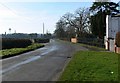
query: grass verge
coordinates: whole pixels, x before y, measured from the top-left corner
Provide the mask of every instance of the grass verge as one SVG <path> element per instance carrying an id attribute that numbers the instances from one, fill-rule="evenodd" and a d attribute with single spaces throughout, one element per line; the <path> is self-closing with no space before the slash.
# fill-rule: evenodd
<path id="1" fill-rule="evenodd" d="M 72 44 L 76 44 L 86 48 L 92 51 L 107 51 L 105 48 L 94 46 L 89 45 L 81 43 L 73 43 L 68 41 L 58 40 L 56 41 L 67 43 Z"/>
<path id="2" fill-rule="evenodd" d="M 117 54 L 110 52 L 105 52 L 89 51 L 80 51 L 75 54 L 75 55 L 69 63 L 62 74 L 59 80 L 62 81 L 118 81 L 118 54 Z"/>
<path id="3" fill-rule="evenodd" d="M 1 52 L 0 57 L 3 58 L 1 59 L 10 57 L 20 54 L 30 51 L 31 51 L 44 46 L 45 45 L 38 44 L 40 43 L 37 43 L 33 44 L 25 48 L 14 48 L 10 49 L 0 50 L 0 54 Z"/>
<path id="4" fill-rule="evenodd" d="M 104 48 L 98 47 L 85 44 L 80 43 L 76 43 L 79 44 L 81 46 L 82 46 L 89 49 L 89 50 L 96 51 L 108 51 Z"/>

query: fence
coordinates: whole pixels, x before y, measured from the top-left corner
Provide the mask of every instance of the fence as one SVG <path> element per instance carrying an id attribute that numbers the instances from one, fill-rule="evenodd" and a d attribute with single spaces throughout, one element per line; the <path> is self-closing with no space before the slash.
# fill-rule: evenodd
<path id="1" fill-rule="evenodd" d="M 100 47 L 104 48 L 105 47 L 104 42 L 104 40 L 103 39 L 93 38 L 78 38 L 78 43 L 81 43 L 94 46 Z"/>

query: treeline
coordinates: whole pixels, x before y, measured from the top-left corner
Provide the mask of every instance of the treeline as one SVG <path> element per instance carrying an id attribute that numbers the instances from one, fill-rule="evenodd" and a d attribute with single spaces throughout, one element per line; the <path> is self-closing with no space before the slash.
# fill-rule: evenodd
<path id="1" fill-rule="evenodd" d="M 93 2 L 92 6 L 89 8 L 81 8 L 77 9 L 74 13 L 67 13 L 62 16 L 58 21 L 56 24 L 56 29 L 54 33 L 55 33 L 56 37 L 61 38 L 65 38 L 69 39 L 73 37 L 82 38 L 86 37 L 87 38 L 93 38 L 91 37 L 95 38 L 95 37 L 100 39 L 104 39 L 104 37 L 106 34 L 106 15 L 114 15 L 118 13 L 117 7 L 120 6 L 116 3 L 112 2 Z"/>
<path id="2" fill-rule="evenodd" d="M 50 33 L 42 34 L 32 33 L 28 34 L 22 33 L 15 33 L 11 34 L 2 34 L 2 38 L 9 38 L 22 39 L 29 39 L 42 38 L 50 38 L 48 39 L 52 38 L 52 34 Z"/>

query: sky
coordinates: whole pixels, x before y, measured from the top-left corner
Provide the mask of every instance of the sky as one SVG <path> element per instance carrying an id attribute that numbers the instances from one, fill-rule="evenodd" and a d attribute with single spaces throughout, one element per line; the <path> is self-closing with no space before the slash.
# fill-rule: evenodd
<path id="1" fill-rule="evenodd" d="M 43 33 L 43 22 L 44 24 L 45 30 L 45 34 L 48 30 L 48 32 L 52 33 L 54 32 L 56 23 L 60 18 L 62 16 L 67 12 L 74 13 L 76 9 L 83 7 L 90 7 L 92 4 L 92 2 L 34 2 L 28 1 L 24 2 L 15 2 L 14 0 L 10 2 L 0 2 L 0 34 L 9 33 L 9 28 L 11 28 L 11 33 L 36 33 L 40 34 Z"/>
<path id="2" fill-rule="evenodd" d="M 74 13 L 75 10 L 81 7 L 90 7 L 92 3 L 93 2 L 3 2 L 1 3 L 0 1 L 0 34 L 2 33 L 3 35 L 6 31 L 6 33 L 9 33 L 9 28 L 11 28 L 11 33 L 15 33 L 13 32 L 20 33 L 43 33 L 43 24 L 44 22 L 45 32 L 45 34 L 48 30 L 48 32 L 53 33 L 55 29 L 55 25 L 56 23 L 60 18 L 62 16 L 66 13 L 69 12 Z"/>

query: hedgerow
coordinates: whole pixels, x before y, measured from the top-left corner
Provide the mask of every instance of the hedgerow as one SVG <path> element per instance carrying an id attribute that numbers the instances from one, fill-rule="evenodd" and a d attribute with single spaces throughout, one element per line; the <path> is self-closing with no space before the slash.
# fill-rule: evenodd
<path id="1" fill-rule="evenodd" d="M 2 44 L 2 49 L 6 49 L 17 48 L 23 48 L 28 46 L 32 44 L 32 41 L 28 39 L 20 39 L 6 38 L 2 38 L 2 42 L 0 41 Z"/>

